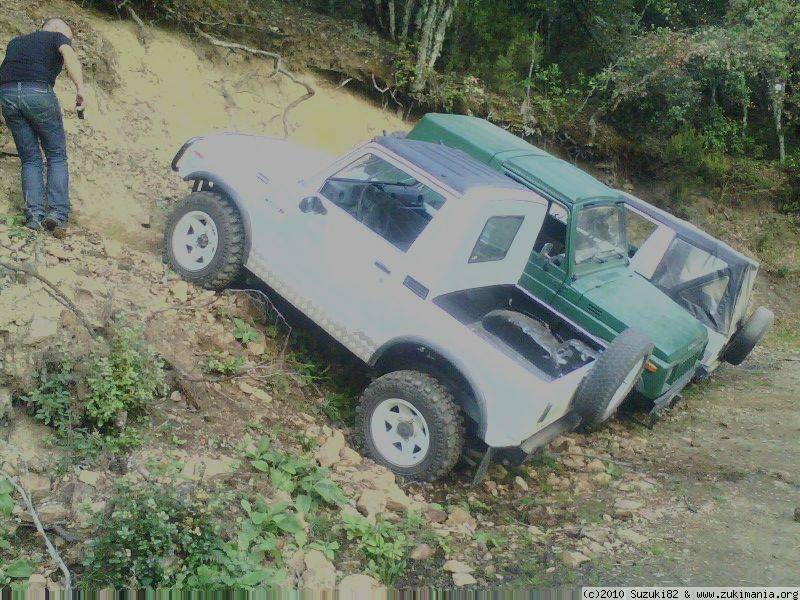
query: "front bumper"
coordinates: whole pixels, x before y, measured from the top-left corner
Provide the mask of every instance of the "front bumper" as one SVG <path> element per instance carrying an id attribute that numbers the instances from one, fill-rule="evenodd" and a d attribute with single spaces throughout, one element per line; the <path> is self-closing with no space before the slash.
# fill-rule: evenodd
<path id="1" fill-rule="evenodd" d="M 668 406 L 672 401 L 692 380 L 697 372 L 697 366 L 688 371 L 675 382 L 673 383 L 671 387 L 658 397 L 652 400 L 652 405 L 651 414 L 659 411 Z"/>

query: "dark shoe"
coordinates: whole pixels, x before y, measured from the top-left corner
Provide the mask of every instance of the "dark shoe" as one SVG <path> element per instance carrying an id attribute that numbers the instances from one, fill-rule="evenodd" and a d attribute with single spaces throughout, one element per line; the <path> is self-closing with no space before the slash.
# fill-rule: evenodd
<path id="1" fill-rule="evenodd" d="M 48 216 L 43 220 L 42 224 L 44 228 L 51 232 L 62 223 L 53 216 Z"/>
<path id="2" fill-rule="evenodd" d="M 62 240 L 66 237 L 67 233 L 67 227 L 63 224 L 57 224 L 51 231 L 53 237 L 57 239 Z"/>

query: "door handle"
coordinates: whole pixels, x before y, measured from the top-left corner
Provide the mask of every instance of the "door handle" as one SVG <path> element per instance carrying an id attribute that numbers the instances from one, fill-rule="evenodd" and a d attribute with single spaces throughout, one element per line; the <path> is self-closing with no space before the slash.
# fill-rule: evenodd
<path id="1" fill-rule="evenodd" d="M 391 270 L 385 265 L 379 261 L 375 261 L 374 264 L 379 270 L 383 271 L 387 275 L 391 273 Z"/>

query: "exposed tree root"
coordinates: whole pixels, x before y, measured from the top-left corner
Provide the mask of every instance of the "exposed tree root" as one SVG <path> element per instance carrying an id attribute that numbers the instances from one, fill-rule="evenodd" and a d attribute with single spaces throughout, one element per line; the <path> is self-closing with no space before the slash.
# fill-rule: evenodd
<path id="1" fill-rule="evenodd" d="M 292 82 L 305 88 L 306 93 L 286 106 L 282 114 L 282 118 L 284 134 L 284 139 L 288 138 L 289 129 L 288 124 L 288 116 L 290 112 L 300 104 L 314 96 L 316 91 L 308 84 L 300 80 L 293 74 L 283 66 L 282 58 L 280 54 L 254 48 L 237 43 L 221 40 L 205 32 L 195 25 L 195 32 L 213 45 L 231 50 L 237 50 L 271 59 L 274 61 L 274 70 L 271 76 L 279 73 L 285 76 Z"/>

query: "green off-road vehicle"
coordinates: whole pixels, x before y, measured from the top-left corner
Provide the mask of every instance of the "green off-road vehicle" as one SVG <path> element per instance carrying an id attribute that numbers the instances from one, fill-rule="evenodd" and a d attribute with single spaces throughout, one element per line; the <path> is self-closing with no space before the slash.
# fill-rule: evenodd
<path id="1" fill-rule="evenodd" d="M 636 388 L 639 396 L 657 407 L 667 405 L 694 376 L 701 363 L 709 338 L 707 328 L 648 279 L 637 273 L 631 264 L 631 250 L 626 229 L 626 197 L 567 162 L 557 158 L 483 119 L 458 115 L 428 114 L 406 135 L 410 139 L 439 143 L 462 150 L 525 186 L 536 191 L 548 201 L 548 214 L 518 285 L 571 320 L 579 329 L 608 342 L 630 327 L 645 332 L 655 344 L 655 349 Z"/>

